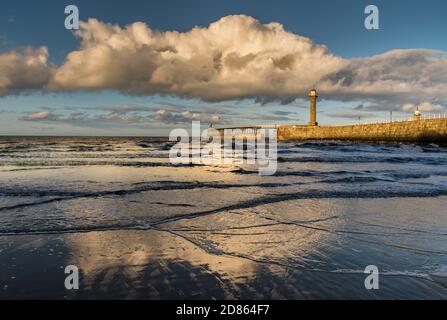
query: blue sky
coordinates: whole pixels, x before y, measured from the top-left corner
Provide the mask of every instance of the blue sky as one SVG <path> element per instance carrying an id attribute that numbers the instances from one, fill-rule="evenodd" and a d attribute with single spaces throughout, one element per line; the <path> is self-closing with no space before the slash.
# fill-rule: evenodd
<path id="1" fill-rule="evenodd" d="M 317 45 L 326 45 L 331 54 L 349 61 L 358 57 L 365 58 L 385 53 L 394 49 L 413 49 L 420 48 L 446 51 L 447 1 L 402 1 L 398 0 L 376 1 L 349 0 L 305 1 L 230 0 L 208 1 L 197 0 L 181 1 L 168 0 L 160 1 L 49 1 L 2 1 L 0 15 L 0 55 L 26 47 L 38 48 L 44 46 L 48 48 L 50 65 L 57 67 L 63 64 L 68 54 L 80 48 L 80 40 L 64 27 L 64 5 L 74 4 L 79 7 L 81 20 L 86 21 L 90 18 L 124 27 L 138 21 L 146 22 L 152 30 L 187 32 L 196 26 L 207 28 L 209 24 L 229 15 L 242 14 L 255 18 L 263 24 L 279 21 L 287 32 L 309 38 Z M 276 99 L 261 102 L 251 98 L 225 99 L 216 102 L 201 98 L 200 94 L 191 98 L 176 97 L 175 93 L 169 96 L 162 96 L 155 93 L 130 95 L 105 87 L 104 89 L 85 92 L 58 90 L 54 93 L 43 90 L 8 93 L 0 97 L 0 134 L 84 135 L 165 135 L 172 127 L 188 125 L 186 122 L 171 123 L 164 118 L 158 122 L 153 116 L 156 111 L 165 110 L 171 115 L 181 112 L 217 114 L 225 124 L 252 123 L 306 123 L 308 115 L 306 96 L 297 93 L 294 101 L 285 105 Z M 357 88 L 345 96 L 334 94 L 321 97 L 319 119 L 322 124 L 356 123 L 358 111 L 365 120 L 387 119 L 388 115 L 387 107 L 382 105 L 388 103 L 397 115 L 405 116 L 411 108 L 395 107 L 426 102 L 432 106 L 426 110 L 443 111 L 445 97 L 414 95 L 405 100 L 401 95 L 390 98 L 389 93 L 375 92 L 371 95 L 367 89 L 363 97 Z M 377 5 L 380 10 L 380 30 L 369 31 L 364 28 L 364 8 L 369 4 Z M 104 121 L 111 113 L 109 106 L 133 106 L 132 111 L 118 112 L 119 121 Z M 38 121 L 26 116 L 39 112 L 54 115 Z M 69 115 L 82 112 L 84 121 Z M 143 121 L 131 121 L 135 117 L 150 118 Z"/>

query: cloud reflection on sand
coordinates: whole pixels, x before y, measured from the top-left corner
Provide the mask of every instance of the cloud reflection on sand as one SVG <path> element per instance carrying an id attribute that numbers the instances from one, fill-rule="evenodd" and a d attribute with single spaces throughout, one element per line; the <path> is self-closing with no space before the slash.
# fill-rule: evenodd
<path id="1" fill-rule="evenodd" d="M 234 298 L 231 290 L 227 290 L 227 286 L 241 284 L 256 276 L 258 265 L 248 260 L 219 255 L 212 255 L 183 239 L 164 232 L 152 231 L 124 232 L 95 232 L 82 235 L 67 235 L 67 244 L 70 248 L 70 257 L 67 263 L 77 265 L 82 271 L 84 278 L 84 285 L 97 294 L 107 295 L 114 286 L 121 281 L 131 285 L 120 293 L 130 297 L 134 294 L 139 295 L 146 289 L 147 298 L 154 298 L 165 297 L 168 292 L 181 297 L 181 292 L 202 285 L 220 286 L 215 293 L 225 298 Z M 205 291 L 192 293 L 198 296 L 204 297 Z M 180 269 L 182 273 L 177 273 L 174 269 Z"/>

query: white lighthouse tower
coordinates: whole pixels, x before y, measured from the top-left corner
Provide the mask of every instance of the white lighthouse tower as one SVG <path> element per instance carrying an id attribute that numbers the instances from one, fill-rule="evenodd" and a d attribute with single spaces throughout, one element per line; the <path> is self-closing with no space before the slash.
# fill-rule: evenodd
<path id="1" fill-rule="evenodd" d="M 414 113 L 414 120 L 421 120 L 421 113 L 419 109 L 419 107 L 417 107 Z"/>

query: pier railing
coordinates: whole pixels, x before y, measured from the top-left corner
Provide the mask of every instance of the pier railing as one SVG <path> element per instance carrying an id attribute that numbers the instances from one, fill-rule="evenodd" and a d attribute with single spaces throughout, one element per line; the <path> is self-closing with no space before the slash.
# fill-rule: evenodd
<path id="1" fill-rule="evenodd" d="M 447 113 L 439 113 L 435 114 L 433 113 L 428 113 L 426 114 L 422 114 L 419 119 L 417 119 L 413 116 L 409 117 L 400 117 L 394 118 L 387 120 L 381 120 L 371 121 L 359 122 L 358 124 L 362 125 L 377 124 L 382 124 L 400 122 L 407 122 L 423 120 L 442 119 L 447 119 Z"/>
<path id="2" fill-rule="evenodd" d="M 241 130 L 241 133 L 247 135 L 257 135 L 259 129 L 275 129 L 279 126 L 275 125 L 260 125 L 258 126 L 238 126 L 220 127 L 216 127 L 215 129 L 221 132 L 225 131 L 226 130 Z"/>

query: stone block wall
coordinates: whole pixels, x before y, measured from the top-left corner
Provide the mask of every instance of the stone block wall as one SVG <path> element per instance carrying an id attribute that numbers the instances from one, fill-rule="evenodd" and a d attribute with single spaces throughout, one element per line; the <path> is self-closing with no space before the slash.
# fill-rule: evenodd
<path id="1" fill-rule="evenodd" d="M 311 140 L 338 140 L 361 141 L 391 141 L 414 142 L 447 142 L 447 118 L 441 119 L 432 119 L 372 124 L 337 126 L 321 126 L 316 127 L 302 126 L 279 126 L 277 132 L 278 136 L 278 140 L 283 141 L 296 140 L 294 141 Z"/>

